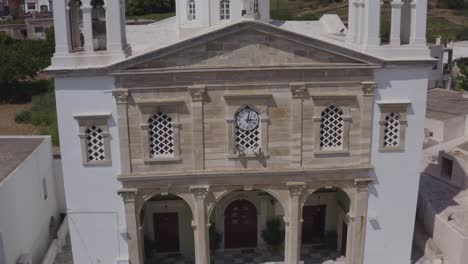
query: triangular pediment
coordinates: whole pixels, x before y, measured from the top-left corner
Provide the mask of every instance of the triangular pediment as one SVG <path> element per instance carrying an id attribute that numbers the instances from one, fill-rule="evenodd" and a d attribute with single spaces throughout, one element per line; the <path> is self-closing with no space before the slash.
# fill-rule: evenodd
<path id="1" fill-rule="evenodd" d="M 140 69 L 193 68 L 231 68 L 248 67 L 304 66 L 335 65 L 363 66 L 370 63 L 367 56 L 360 57 L 359 53 L 351 52 L 347 49 L 316 40 L 268 25 L 250 22 L 234 27 L 229 27 L 179 43 L 156 52 L 150 53 L 138 58 L 132 63 L 126 63 L 125 69 L 134 70 Z"/>

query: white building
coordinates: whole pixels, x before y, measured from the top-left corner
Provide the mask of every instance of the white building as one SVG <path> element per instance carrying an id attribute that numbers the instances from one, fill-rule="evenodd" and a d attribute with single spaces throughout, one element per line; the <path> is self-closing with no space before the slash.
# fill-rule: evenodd
<path id="1" fill-rule="evenodd" d="M 380 0 L 350 0 L 348 29 L 336 15 L 325 15 L 318 21 L 270 21 L 269 0 L 177 0 L 176 17 L 148 25 L 125 26 L 124 1 L 106 1 L 105 14 L 102 6 L 91 6 L 90 0 L 70 1 L 54 1 L 56 49 L 48 74 L 55 78 L 60 137 L 72 244 L 75 263 L 130 263 L 135 264 L 192 260 L 199 264 L 232 258 L 232 252 L 245 263 L 251 258 L 258 262 L 279 261 L 290 264 L 303 260 L 313 263 L 392 264 L 409 263 L 416 204 L 428 82 L 434 63 L 425 41 L 427 1 L 392 1 L 391 41 L 388 45 L 380 42 Z M 270 247 L 275 252 L 265 253 L 272 230 L 267 228 L 277 218 L 284 229 L 284 244 Z"/>
<path id="2" fill-rule="evenodd" d="M 25 0 L 24 3 L 24 8 L 25 12 L 51 12 L 52 10 L 52 0 Z"/>
<path id="3" fill-rule="evenodd" d="M 57 231 L 60 221 L 60 213 L 64 211 L 64 205 L 59 201 L 63 196 L 63 189 L 60 185 L 61 171 L 54 170 L 50 137 L 9 137 L 1 136 L 0 141 L 0 264 L 21 263 L 40 263 Z"/>

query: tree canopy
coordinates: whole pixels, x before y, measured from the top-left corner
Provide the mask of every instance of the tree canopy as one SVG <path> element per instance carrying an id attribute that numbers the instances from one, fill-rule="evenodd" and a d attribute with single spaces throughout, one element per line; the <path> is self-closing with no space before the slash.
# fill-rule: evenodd
<path id="1" fill-rule="evenodd" d="M 175 0 L 126 0 L 126 12 L 128 16 L 136 16 L 153 13 L 166 13 L 175 11 Z"/>

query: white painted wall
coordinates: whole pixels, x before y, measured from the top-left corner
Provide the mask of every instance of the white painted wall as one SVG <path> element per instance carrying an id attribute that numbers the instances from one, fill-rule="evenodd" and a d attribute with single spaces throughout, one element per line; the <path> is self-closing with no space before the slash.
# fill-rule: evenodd
<path id="1" fill-rule="evenodd" d="M 420 68 L 412 67 L 411 69 L 407 68 L 380 69 L 375 71 L 375 79 L 378 85 L 375 95 L 375 100 L 412 101 L 408 109 L 408 126 L 406 132 L 406 143 L 404 152 L 380 153 L 378 144 L 380 108 L 374 104 L 374 115 L 372 133 L 371 163 L 375 168 L 375 181 L 369 190 L 369 198 L 368 217 L 377 218 L 378 225 L 373 225 L 367 220 L 364 260 L 364 264 L 386 264 L 409 263 L 410 257 L 419 181 L 419 166 L 422 153 L 423 133 L 426 104 L 426 96 L 429 74 L 432 67 Z"/>
<path id="2" fill-rule="evenodd" d="M 433 131 L 433 137 L 436 141 L 440 142 L 444 141 L 445 134 L 444 136 L 445 128 L 445 126 L 444 121 L 433 119 L 426 118 L 425 121 L 425 128 L 429 129 L 432 133 Z"/>
<path id="3" fill-rule="evenodd" d="M 116 110 L 115 101 L 111 93 L 115 80 L 111 77 L 85 77 L 79 78 L 55 79 L 58 118 L 67 208 L 73 252 L 74 263 L 116 263 L 117 259 L 121 259 L 123 264 L 128 257 L 128 248 L 124 237 L 119 230 L 125 229 L 125 218 L 122 199 L 117 195 L 117 191 L 120 187 L 117 177 L 120 171 L 120 158 L 118 140 L 118 129 L 116 123 Z M 109 112 L 113 113 L 108 121 L 110 134 L 110 149 L 112 165 L 102 166 L 83 166 L 81 158 L 80 144 L 78 134 L 78 123 L 72 116 L 77 113 L 90 113 L 92 112 Z"/>
<path id="4" fill-rule="evenodd" d="M 40 137 L 45 139 L 27 159 L 0 184 L 0 232 L 3 243 L 0 240 L 0 263 L 4 264 L 13 264 L 23 254 L 30 254 L 32 258 L 33 263 L 40 263 L 50 243 L 49 230 L 49 225 L 52 215 L 58 221 L 59 214 L 58 205 L 56 194 L 55 179 L 52 168 L 52 161 L 51 142 L 50 137 Z M 43 199 L 42 179 L 46 179 L 48 196 L 46 200 Z M 3 246 L 4 262 L 2 262 L 2 248 Z"/>

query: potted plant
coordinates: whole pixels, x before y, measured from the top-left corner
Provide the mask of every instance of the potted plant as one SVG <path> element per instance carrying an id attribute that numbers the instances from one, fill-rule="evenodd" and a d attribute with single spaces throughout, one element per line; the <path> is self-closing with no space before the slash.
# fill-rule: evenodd
<path id="1" fill-rule="evenodd" d="M 266 224 L 266 228 L 264 230 L 263 229 L 261 234 L 264 241 L 266 242 L 271 253 L 276 253 L 279 249 L 283 243 L 285 238 L 285 234 L 282 222 L 283 221 L 279 218 L 273 218 L 269 220 L 268 220 Z"/>

